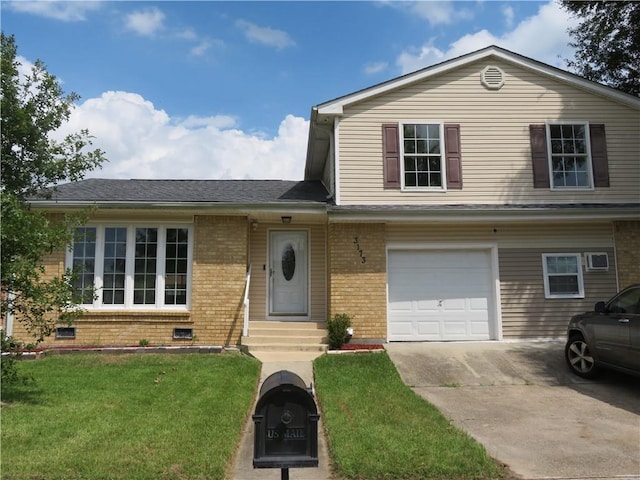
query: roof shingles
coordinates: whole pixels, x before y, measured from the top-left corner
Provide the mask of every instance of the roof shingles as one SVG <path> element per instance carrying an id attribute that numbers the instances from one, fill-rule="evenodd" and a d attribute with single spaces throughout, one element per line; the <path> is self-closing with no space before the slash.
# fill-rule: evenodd
<path id="1" fill-rule="evenodd" d="M 151 203 L 159 202 L 182 203 L 219 203 L 242 204 L 285 203 L 325 204 L 328 193 L 320 181 L 247 180 L 150 180 L 88 179 L 56 186 L 53 190 L 51 201 L 58 202 L 85 202 L 89 203 L 112 202 Z"/>

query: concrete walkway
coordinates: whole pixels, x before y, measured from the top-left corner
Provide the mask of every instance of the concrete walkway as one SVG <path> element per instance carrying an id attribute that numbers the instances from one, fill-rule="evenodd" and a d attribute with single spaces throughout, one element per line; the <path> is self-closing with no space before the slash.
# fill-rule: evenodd
<path id="1" fill-rule="evenodd" d="M 270 374 L 283 370 L 288 370 L 300 376 L 308 387 L 313 383 L 313 372 L 312 361 L 323 352 L 311 353 L 304 352 L 296 353 L 279 353 L 262 352 L 254 354 L 262 363 L 260 386 Z M 258 469 L 253 469 L 254 427 L 253 420 L 250 415 L 243 431 L 243 435 L 237 455 L 235 469 L 232 479 L 237 480 L 281 480 L 281 470 L 272 468 Z M 318 428 L 318 452 L 319 464 L 318 468 L 293 468 L 289 470 L 289 480 L 331 480 L 331 476 L 328 456 L 321 416 Z M 255 409 L 256 397 L 252 413 Z"/>

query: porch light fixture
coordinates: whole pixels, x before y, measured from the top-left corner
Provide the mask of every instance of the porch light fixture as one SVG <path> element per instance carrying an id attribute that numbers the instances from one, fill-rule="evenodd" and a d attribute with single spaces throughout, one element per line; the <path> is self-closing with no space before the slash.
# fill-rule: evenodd
<path id="1" fill-rule="evenodd" d="M 281 219 L 283 224 L 287 225 L 291 223 L 292 219 L 292 217 L 290 216 L 282 216 Z"/>
<path id="2" fill-rule="evenodd" d="M 258 222 L 257 220 L 253 220 L 251 223 L 251 227 L 253 231 L 256 231 L 258 227 Z"/>

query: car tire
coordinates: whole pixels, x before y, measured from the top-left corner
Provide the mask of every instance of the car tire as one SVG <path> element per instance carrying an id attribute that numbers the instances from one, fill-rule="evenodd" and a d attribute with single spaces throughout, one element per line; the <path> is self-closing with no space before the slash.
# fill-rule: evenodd
<path id="1" fill-rule="evenodd" d="M 590 348 L 583 336 L 579 334 L 574 334 L 569 337 L 565 347 L 565 357 L 567 364 L 572 372 L 577 375 L 584 378 L 593 378 L 597 376 L 598 372 L 598 368 L 595 360 L 591 353 Z"/>

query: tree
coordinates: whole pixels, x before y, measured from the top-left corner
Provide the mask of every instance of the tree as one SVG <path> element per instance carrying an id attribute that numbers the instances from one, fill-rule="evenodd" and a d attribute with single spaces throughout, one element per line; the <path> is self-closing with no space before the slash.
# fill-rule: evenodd
<path id="1" fill-rule="evenodd" d="M 569 44 L 576 49 L 574 59 L 566 59 L 567 66 L 585 78 L 605 84 L 636 96 L 640 96 L 640 2 L 630 1 L 584 1 L 562 0 L 562 6 L 569 12 L 580 18 L 581 22 L 577 27 L 568 30 L 574 40 Z"/>
<path id="2" fill-rule="evenodd" d="M 43 258 L 47 255 L 71 244 L 73 228 L 84 221 L 84 215 L 69 215 L 59 218 L 52 218 L 41 212 L 30 210 L 29 198 L 49 197 L 56 183 L 81 180 L 87 172 L 101 165 L 106 158 L 100 149 L 88 150 L 92 143 L 92 138 L 87 130 L 72 134 L 60 141 L 53 140 L 50 135 L 68 120 L 75 102 L 79 97 L 74 93 L 65 95 L 56 77 L 49 73 L 42 61 L 36 61 L 28 75 L 20 75 L 15 38 L 1 33 L 1 95 L 0 125 L 1 133 L 1 251 L 1 277 L 0 312 L 4 318 L 8 314 L 14 315 L 34 337 L 36 344 L 54 331 L 56 323 L 71 321 L 81 313 L 73 298 L 72 272 L 68 271 L 60 277 L 48 279 L 44 276 Z"/>

